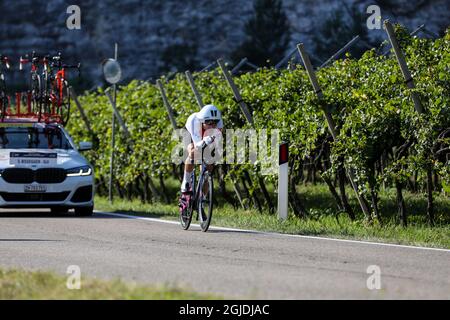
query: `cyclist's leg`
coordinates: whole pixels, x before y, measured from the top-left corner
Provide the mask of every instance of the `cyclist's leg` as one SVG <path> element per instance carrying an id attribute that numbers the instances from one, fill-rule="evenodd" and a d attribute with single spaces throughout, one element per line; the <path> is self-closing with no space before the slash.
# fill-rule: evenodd
<path id="1" fill-rule="evenodd" d="M 190 192 L 192 189 L 190 185 L 192 173 L 194 169 L 194 147 L 193 143 L 189 144 L 187 149 L 188 153 L 188 157 L 185 161 L 184 172 L 183 180 L 181 186 L 181 195 L 179 199 L 179 205 L 181 212 L 182 216 L 182 220 L 188 213 L 188 209 L 191 196 Z M 187 225 L 186 229 L 189 226 Z"/>
<path id="2" fill-rule="evenodd" d="M 195 148 L 193 143 L 192 143 L 187 146 L 188 156 L 185 161 L 184 172 L 183 180 L 182 182 L 181 189 L 181 193 L 188 192 L 190 187 L 189 184 L 191 180 L 191 176 L 194 169 Z"/>

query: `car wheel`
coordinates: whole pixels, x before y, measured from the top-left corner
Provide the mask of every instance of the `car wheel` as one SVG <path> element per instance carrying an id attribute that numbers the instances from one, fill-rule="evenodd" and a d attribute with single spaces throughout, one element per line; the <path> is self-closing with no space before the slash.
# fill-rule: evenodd
<path id="1" fill-rule="evenodd" d="M 88 206 L 90 207 L 79 207 L 75 208 L 75 215 L 80 216 L 92 216 L 93 214 L 93 206 Z"/>

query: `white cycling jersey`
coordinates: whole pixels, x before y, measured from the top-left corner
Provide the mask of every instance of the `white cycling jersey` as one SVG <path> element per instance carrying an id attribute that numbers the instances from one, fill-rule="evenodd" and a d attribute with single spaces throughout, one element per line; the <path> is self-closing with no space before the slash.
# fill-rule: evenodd
<path id="1" fill-rule="evenodd" d="M 204 133 L 202 128 L 202 124 L 201 120 L 196 117 L 198 113 L 194 113 L 188 117 L 187 121 L 185 126 L 192 138 L 194 145 L 197 145 L 203 139 Z M 217 127 L 220 131 L 223 127 L 223 123 L 222 119 L 218 122 Z"/>

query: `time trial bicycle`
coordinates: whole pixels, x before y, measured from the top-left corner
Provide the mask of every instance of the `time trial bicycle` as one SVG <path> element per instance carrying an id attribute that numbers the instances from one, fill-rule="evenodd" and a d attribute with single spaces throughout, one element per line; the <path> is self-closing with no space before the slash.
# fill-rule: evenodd
<path id="1" fill-rule="evenodd" d="M 191 176 L 191 183 L 188 185 L 191 186 L 191 192 L 184 194 L 184 201 L 180 201 L 179 208 L 180 206 L 180 219 L 181 225 L 184 230 L 187 230 L 190 226 L 194 212 L 197 212 L 197 218 L 199 221 L 201 229 L 204 233 L 208 230 L 210 225 L 213 211 L 213 171 L 208 171 L 208 165 L 205 164 L 202 156 L 202 161 L 200 165 L 200 170 L 197 184 L 196 186 L 195 174 L 196 170 L 195 166 Z M 191 164 L 194 164 L 194 160 L 192 160 Z"/>

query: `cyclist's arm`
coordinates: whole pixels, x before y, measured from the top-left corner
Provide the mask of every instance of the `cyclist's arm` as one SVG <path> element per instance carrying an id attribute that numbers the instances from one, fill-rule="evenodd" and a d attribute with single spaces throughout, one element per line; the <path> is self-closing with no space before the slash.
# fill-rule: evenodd
<path id="1" fill-rule="evenodd" d="M 191 136 L 193 142 L 196 147 L 202 142 L 201 129 L 201 123 L 196 119 L 195 114 L 192 114 L 188 119 L 186 123 L 186 127 Z"/>

